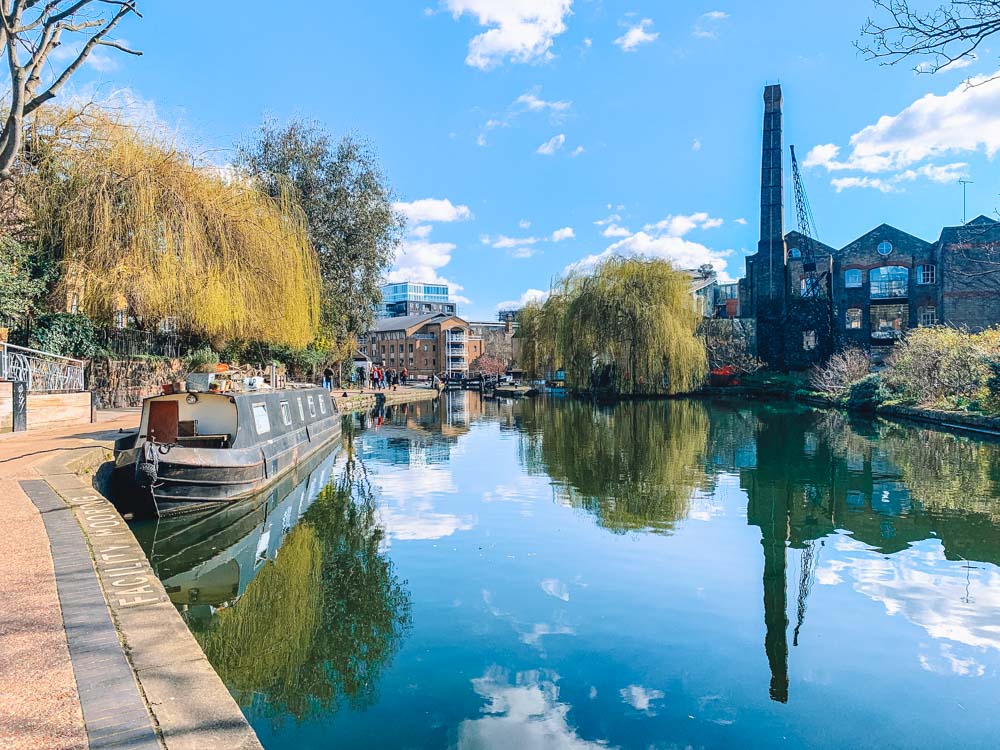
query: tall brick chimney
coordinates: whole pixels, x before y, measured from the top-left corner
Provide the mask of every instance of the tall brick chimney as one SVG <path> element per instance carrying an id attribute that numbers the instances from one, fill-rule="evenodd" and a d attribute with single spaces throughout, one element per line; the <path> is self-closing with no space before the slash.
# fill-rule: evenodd
<path id="1" fill-rule="evenodd" d="M 779 301 L 784 294 L 785 258 L 783 215 L 783 196 L 782 95 L 780 85 L 768 85 L 764 91 L 764 107 L 762 153 L 760 213 L 760 231 L 757 261 L 754 266 L 755 281 L 754 298 L 759 303 Z"/>

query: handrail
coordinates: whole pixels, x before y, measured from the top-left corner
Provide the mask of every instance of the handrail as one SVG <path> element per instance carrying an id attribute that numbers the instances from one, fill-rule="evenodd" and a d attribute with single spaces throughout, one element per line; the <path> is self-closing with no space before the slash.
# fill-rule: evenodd
<path id="1" fill-rule="evenodd" d="M 48 359 L 62 360 L 82 366 L 85 361 L 80 359 L 76 359 L 43 351 L 15 345 L 5 342 L 0 342 L 0 348 L 5 349 L 14 349 L 35 355 L 39 355 Z"/>

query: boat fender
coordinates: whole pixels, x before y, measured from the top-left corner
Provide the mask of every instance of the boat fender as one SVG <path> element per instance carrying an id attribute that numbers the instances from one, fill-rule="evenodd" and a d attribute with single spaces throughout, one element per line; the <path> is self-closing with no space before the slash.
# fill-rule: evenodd
<path id="1" fill-rule="evenodd" d="M 136 484 L 143 489 L 153 487 L 157 479 L 159 458 L 156 444 L 148 440 L 143 446 L 143 452 L 141 460 L 136 462 L 135 477 Z"/>

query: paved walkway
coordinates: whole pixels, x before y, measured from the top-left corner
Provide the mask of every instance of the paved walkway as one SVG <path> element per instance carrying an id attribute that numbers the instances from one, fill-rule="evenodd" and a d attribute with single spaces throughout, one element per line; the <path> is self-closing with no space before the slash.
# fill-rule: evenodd
<path id="1" fill-rule="evenodd" d="M 0 539 L 0 722 L 0 750 L 86 750 L 88 745 L 58 597 L 49 542 L 41 515 L 19 485 L 19 480 L 39 478 L 34 466 L 57 453 L 88 445 L 94 433 L 136 425 L 139 410 L 98 412 L 98 425 L 71 425 L 44 431 L 0 435 L 0 518 L 4 527 Z"/>

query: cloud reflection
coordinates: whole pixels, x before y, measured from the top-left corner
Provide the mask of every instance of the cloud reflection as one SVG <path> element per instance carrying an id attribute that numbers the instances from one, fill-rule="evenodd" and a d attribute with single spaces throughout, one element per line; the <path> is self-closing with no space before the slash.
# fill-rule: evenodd
<path id="1" fill-rule="evenodd" d="M 581 738 L 567 720 L 571 705 L 559 701 L 558 674 L 548 670 L 519 671 L 512 682 L 506 670 L 493 665 L 483 676 L 472 680 L 473 690 L 486 701 L 481 712 L 487 715 L 478 719 L 466 719 L 459 725 L 458 750 L 508 750 L 513 747 L 522 750 L 593 750 L 610 747 L 605 740 L 592 741 Z"/>

